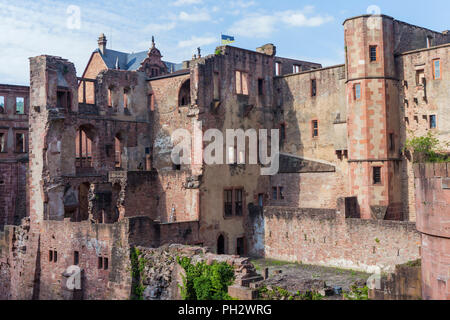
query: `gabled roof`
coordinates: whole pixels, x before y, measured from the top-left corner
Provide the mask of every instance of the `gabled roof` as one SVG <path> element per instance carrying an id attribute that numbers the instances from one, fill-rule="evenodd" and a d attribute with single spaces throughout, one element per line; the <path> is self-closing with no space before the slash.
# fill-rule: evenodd
<path id="1" fill-rule="evenodd" d="M 149 52 L 145 51 L 134 53 L 126 53 L 109 49 L 105 49 L 105 54 L 101 54 L 100 50 L 98 48 L 93 52 L 98 52 L 109 69 L 116 69 L 116 65 L 118 62 L 118 65 L 121 70 L 132 71 L 136 71 L 140 67 L 142 62 L 147 58 Z M 174 72 L 182 69 L 182 64 L 177 64 L 170 62 L 163 61 L 166 65 L 169 71 L 170 72 Z"/>

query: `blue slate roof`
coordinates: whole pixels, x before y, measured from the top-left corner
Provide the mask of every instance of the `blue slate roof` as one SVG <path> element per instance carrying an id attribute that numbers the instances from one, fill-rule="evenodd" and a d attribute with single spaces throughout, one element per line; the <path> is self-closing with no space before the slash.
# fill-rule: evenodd
<path id="1" fill-rule="evenodd" d="M 135 71 L 140 67 L 141 63 L 147 56 L 148 52 L 144 51 L 131 54 L 113 50 L 107 48 L 103 56 L 100 52 L 98 48 L 96 51 L 99 52 L 104 61 L 106 65 L 110 69 L 116 69 L 116 63 L 118 62 L 120 70 Z M 182 64 L 177 64 L 170 62 L 163 61 L 168 68 L 169 72 L 174 72 L 179 70 L 182 68 Z"/>

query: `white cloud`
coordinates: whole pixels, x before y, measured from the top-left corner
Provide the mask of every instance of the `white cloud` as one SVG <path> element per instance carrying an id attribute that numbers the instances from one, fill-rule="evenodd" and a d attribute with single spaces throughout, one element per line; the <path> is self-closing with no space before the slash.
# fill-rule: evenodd
<path id="1" fill-rule="evenodd" d="M 172 22 L 168 23 L 152 23 L 147 25 L 144 29 L 147 32 L 151 32 L 156 33 L 168 31 L 172 30 L 176 27 L 176 23 L 175 22 Z"/>
<path id="2" fill-rule="evenodd" d="M 174 2 L 173 1 L 172 6 L 181 6 L 197 4 L 200 4 L 204 1 L 202 0 L 178 0 Z"/>
<path id="3" fill-rule="evenodd" d="M 333 17 L 329 15 L 312 15 L 314 12 L 314 6 L 306 6 L 303 10 L 293 11 L 292 10 L 276 12 L 271 15 L 263 14 L 251 14 L 236 22 L 229 28 L 228 32 L 245 37 L 254 37 L 263 38 L 271 36 L 274 31 L 276 31 L 280 24 L 289 27 L 317 27 L 333 20 Z"/>
<path id="4" fill-rule="evenodd" d="M 219 39 L 216 37 L 200 37 L 192 36 L 189 40 L 185 40 L 181 41 L 178 43 L 178 47 L 183 48 L 196 48 L 201 46 L 213 44 L 215 42 L 219 43 Z"/>
<path id="5" fill-rule="evenodd" d="M 211 17 L 208 12 L 204 11 L 195 13 L 187 13 L 183 11 L 179 14 L 178 18 L 183 21 L 192 22 L 198 22 L 207 21 L 211 20 Z"/>
<path id="6" fill-rule="evenodd" d="M 257 37 L 262 38 L 270 36 L 274 32 L 277 21 L 276 17 L 267 15 L 252 15 L 245 18 L 234 23 L 230 28 L 228 32 L 234 34 L 246 37 Z"/>
<path id="7" fill-rule="evenodd" d="M 256 5 L 256 1 L 240 0 L 230 1 L 230 6 L 233 8 L 239 7 L 240 8 L 247 8 Z"/>

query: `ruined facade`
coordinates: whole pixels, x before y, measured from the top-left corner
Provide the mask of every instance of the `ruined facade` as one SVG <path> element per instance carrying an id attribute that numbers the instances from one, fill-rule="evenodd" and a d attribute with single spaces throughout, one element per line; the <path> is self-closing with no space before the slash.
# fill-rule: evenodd
<path id="1" fill-rule="evenodd" d="M 275 45 L 268 44 L 253 51 L 229 46 L 218 47 L 214 55 L 197 56 L 181 65 L 164 62 L 154 41 L 147 52 L 131 54 L 106 49 L 106 36 L 101 35 L 82 77 L 77 79 L 75 66 L 66 59 L 42 55 L 31 59 L 30 92 L 26 99 L 26 115 L 8 115 L 8 131 L 29 129 L 29 159 L 26 186 L 15 181 L 20 204 L 29 203 L 29 209 L 12 207 L 8 199 L 4 199 L 0 219 L 6 227 L 0 234 L 0 281 L 4 284 L 1 298 L 43 299 L 81 297 L 87 299 L 126 298 L 130 291 L 129 266 L 129 248 L 133 246 L 154 247 L 174 243 L 206 246 L 220 254 L 251 255 L 376 272 L 393 270 L 395 265 L 420 258 L 421 236 L 415 229 L 416 212 L 413 168 L 410 157 L 402 152 L 406 139 L 428 130 L 436 131 L 442 140 L 448 139 L 449 35 L 410 25 L 386 16 L 360 16 L 344 21 L 346 60 L 343 65 L 322 68 L 321 64 L 277 57 Z M 223 147 L 223 156 L 232 159 L 232 164 L 204 164 L 203 154 L 212 139 L 197 139 L 209 129 L 217 129 L 225 135 L 226 129 L 279 129 L 280 163 L 279 173 L 271 176 L 261 175 L 261 163 L 249 164 L 249 144 L 243 150 Z M 172 148 L 179 142 L 170 137 L 181 128 L 192 134 L 191 145 L 200 147 L 191 153 L 191 164 L 176 164 L 171 159 Z M 84 273 L 81 293 L 65 290 L 65 270 L 71 265 L 79 265 Z M 19 158 L 7 158 L 20 169 Z M 14 179 L 25 179 L 24 169 Z"/>

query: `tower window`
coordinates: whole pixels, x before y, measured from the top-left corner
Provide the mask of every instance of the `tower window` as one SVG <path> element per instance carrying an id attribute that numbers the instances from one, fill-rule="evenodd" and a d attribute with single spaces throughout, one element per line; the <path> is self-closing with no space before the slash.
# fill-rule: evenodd
<path id="1" fill-rule="evenodd" d="M 312 120 L 312 137 L 314 138 L 319 136 L 318 120 Z"/>
<path id="2" fill-rule="evenodd" d="M 316 79 L 312 79 L 311 82 L 311 96 L 314 97 L 317 95 L 317 84 Z"/>
<path id="3" fill-rule="evenodd" d="M 381 182 L 381 167 L 373 167 L 373 184 L 381 184 L 382 180 Z"/>
<path id="4" fill-rule="evenodd" d="M 359 83 L 354 85 L 354 98 L 355 100 L 359 100 L 361 97 L 361 83 L 360 85 Z"/>
<path id="5" fill-rule="evenodd" d="M 275 65 L 275 75 L 277 76 L 281 76 L 282 72 L 282 66 L 281 62 L 276 62 Z"/>
<path id="6" fill-rule="evenodd" d="M 441 79 L 441 70 L 440 61 L 441 60 L 437 59 L 433 61 L 433 75 L 435 80 L 437 80 Z"/>
<path id="7" fill-rule="evenodd" d="M 436 115 L 430 115 L 429 123 L 430 129 L 434 129 L 437 128 Z"/>
<path id="8" fill-rule="evenodd" d="M 377 46 L 370 46 L 369 50 L 370 52 L 370 61 L 372 62 L 376 62 L 378 59 L 378 53 Z"/>

